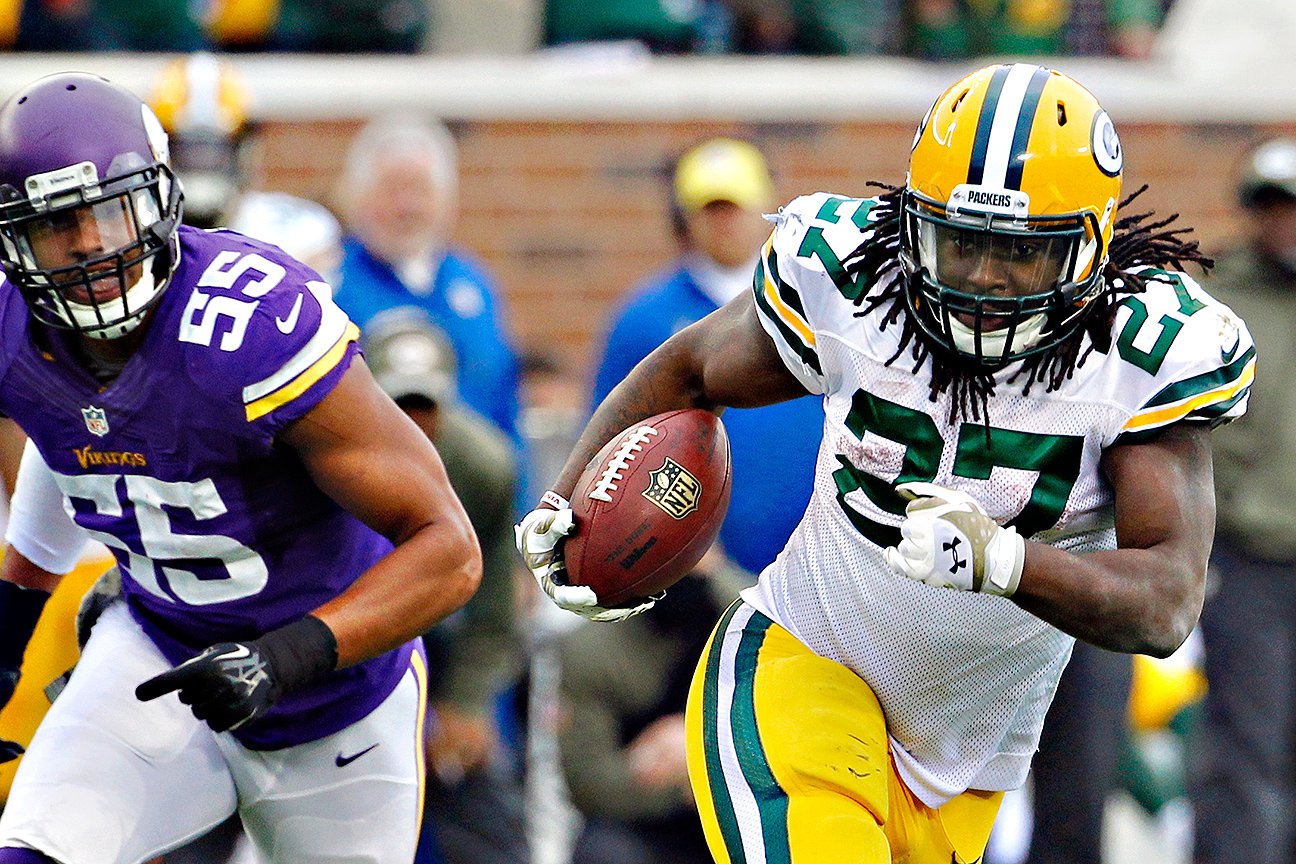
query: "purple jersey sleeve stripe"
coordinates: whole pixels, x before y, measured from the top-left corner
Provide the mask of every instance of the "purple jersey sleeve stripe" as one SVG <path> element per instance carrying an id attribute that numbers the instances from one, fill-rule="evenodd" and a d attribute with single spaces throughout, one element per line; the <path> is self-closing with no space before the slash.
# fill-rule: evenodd
<path id="1" fill-rule="evenodd" d="M 251 422 L 288 403 L 302 394 L 334 368 L 344 355 L 348 344 L 359 339 L 359 330 L 354 323 L 348 323 L 341 338 L 331 347 L 327 353 L 298 376 L 279 389 L 246 405 L 246 418 Z"/>

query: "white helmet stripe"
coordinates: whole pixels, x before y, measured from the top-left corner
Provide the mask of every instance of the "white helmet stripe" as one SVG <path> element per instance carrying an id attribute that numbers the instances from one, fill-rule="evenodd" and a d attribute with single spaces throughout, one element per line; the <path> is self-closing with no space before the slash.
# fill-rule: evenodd
<path id="1" fill-rule="evenodd" d="M 1014 155 L 1025 148 L 1025 140 L 1019 140 L 1018 129 L 1024 121 L 1027 135 L 1038 101 L 1039 87 L 1031 88 L 1031 82 L 1037 74 L 1049 74 L 1043 68 L 1032 64 L 1014 64 L 1009 67 L 991 117 L 983 115 L 978 120 L 978 139 L 984 134 L 984 127 L 988 120 L 990 124 L 983 156 L 979 181 L 968 180 L 984 187 L 1006 188 L 1011 162 Z M 1032 93 L 1034 99 L 1027 99 L 1028 92 Z"/>

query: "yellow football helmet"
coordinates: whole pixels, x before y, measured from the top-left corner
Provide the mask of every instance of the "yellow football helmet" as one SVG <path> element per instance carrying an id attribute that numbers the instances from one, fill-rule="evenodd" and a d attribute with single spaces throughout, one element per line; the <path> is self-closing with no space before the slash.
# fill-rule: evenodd
<path id="1" fill-rule="evenodd" d="M 967 76 L 941 95 L 923 119 L 914 138 L 908 178 L 902 198 L 900 261 L 908 277 L 907 301 L 919 327 L 935 342 L 990 369 L 1051 349 L 1074 333 L 1082 322 L 1090 302 L 1104 290 L 1103 272 L 1121 190 L 1123 155 L 1114 126 L 1093 95 L 1073 79 L 1041 66 L 1022 63 L 990 66 Z"/>
<path id="2" fill-rule="evenodd" d="M 181 179 L 185 194 L 185 222 L 200 227 L 217 227 L 227 220 L 241 184 L 242 163 L 241 145 L 249 128 L 246 91 L 233 65 L 228 61 L 206 52 L 199 52 L 167 62 L 157 76 L 149 102 L 170 137 L 172 165 Z"/>

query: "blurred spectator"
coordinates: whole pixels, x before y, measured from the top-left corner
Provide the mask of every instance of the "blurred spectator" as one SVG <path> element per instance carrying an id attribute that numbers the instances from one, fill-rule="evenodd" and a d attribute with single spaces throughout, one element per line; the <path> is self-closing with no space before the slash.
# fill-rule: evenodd
<path id="1" fill-rule="evenodd" d="M 1120 767 L 1121 784 L 1148 815 L 1163 821 L 1162 830 L 1179 830 L 1164 823 L 1179 819 L 1190 824 L 1191 805 L 1187 801 L 1186 765 L 1187 748 L 1199 730 L 1206 683 L 1202 667 L 1201 633 L 1199 627 L 1173 655 L 1162 659 L 1139 655 L 1133 656 L 1133 675 L 1129 704 L 1129 729 Z M 1185 823 L 1184 835 L 1190 831 Z"/>
<path id="2" fill-rule="evenodd" d="M 322 274 L 331 272 L 340 258 L 340 227 L 334 215 L 320 204 L 281 192 L 259 190 L 259 143 L 256 124 L 248 119 L 248 98 L 244 84 L 231 62 L 204 51 L 168 62 L 156 78 L 149 102 L 170 137 L 171 163 L 184 186 L 184 222 L 202 228 L 225 227 L 274 244 Z"/>
<path id="3" fill-rule="evenodd" d="M 279 0 L 279 14 L 267 37 L 263 50 L 326 53 L 416 53 L 421 50 L 428 26 L 429 4 L 424 0 Z"/>
<path id="4" fill-rule="evenodd" d="M 467 864 L 526 860 L 519 776 L 505 756 L 496 721 L 496 698 L 520 676 L 523 649 L 516 626 L 515 553 L 513 546 L 511 508 L 516 480 L 511 443 L 495 425 L 457 400 L 455 393 L 455 359 L 448 338 L 417 309 L 397 309 L 381 313 L 368 323 L 361 346 L 378 383 L 433 441 L 477 534 L 483 555 L 483 578 L 477 593 L 462 609 L 423 638 L 428 651 L 430 712 L 427 745 L 429 782 L 419 863 Z"/>
<path id="5" fill-rule="evenodd" d="M 1219 585 L 1207 598 L 1201 621 L 1208 686 L 1200 740 L 1192 752 L 1190 791 L 1196 815 L 1196 863 L 1290 864 L 1296 843 L 1296 458 L 1296 394 L 1289 381 L 1296 354 L 1296 140 L 1276 138 L 1249 153 L 1236 191 L 1247 222 L 1245 231 L 1219 260 L 1206 289 L 1246 319 L 1263 365 L 1255 381 L 1246 418 L 1214 435 L 1214 452 L 1218 518 L 1213 562 Z"/>
<path id="6" fill-rule="evenodd" d="M 582 0 L 546 0 L 544 21 L 545 43 L 550 45 L 594 41 L 638 40 L 655 53 L 723 53 L 731 48 L 733 18 L 730 8 L 720 0 L 624 0 L 614 3 L 589 3 Z"/>
<path id="7" fill-rule="evenodd" d="M 925 59 L 948 60 L 994 55 L 1033 55 L 1098 54 L 1143 59 L 1150 53 L 1156 29 L 1162 19 L 1161 0 L 997 0 L 988 4 L 971 0 L 909 0 L 909 53 Z"/>
<path id="8" fill-rule="evenodd" d="M 525 498 L 529 501 L 537 500 L 556 478 L 577 440 L 586 420 L 586 385 L 574 371 L 555 354 L 541 349 L 531 349 L 524 352 L 520 360 L 522 409 L 521 425 L 531 462 L 531 488 Z"/>
<path id="9" fill-rule="evenodd" d="M 210 0 L 203 4 L 205 26 L 214 44 L 224 50 L 329 53 L 416 53 L 422 51 L 428 31 L 431 5 L 427 0 Z"/>
<path id="10" fill-rule="evenodd" d="M 713 622 L 751 581 L 713 549 L 694 572 L 675 585 L 647 612 L 613 626 L 583 624 L 561 639 L 562 723 L 559 734 L 561 758 L 571 798 L 587 821 L 576 845 L 571 864 L 711 864 L 687 775 L 683 716 L 688 688 Z"/>
<path id="11" fill-rule="evenodd" d="M 262 47 L 268 34 L 277 20 L 279 9 L 278 0 L 214 0 L 207 8 L 206 20 L 208 32 L 214 44 L 224 50 L 256 50 Z"/>
<path id="12" fill-rule="evenodd" d="M 892 53 L 899 50 L 902 32 L 901 19 L 901 0 L 788 0 L 794 23 L 795 37 L 792 51 L 799 54 L 832 55 Z"/>
<path id="13" fill-rule="evenodd" d="M 722 138 L 705 142 L 685 153 L 674 169 L 670 210 L 672 226 L 682 252 L 679 257 L 635 289 L 615 315 L 607 337 L 592 396 L 596 405 L 646 355 L 675 333 L 751 288 L 757 253 L 770 228 L 761 215 L 774 204 L 774 192 L 764 157 L 751 143 Z M 822 427 L 822 410 L 817 398 L 807 397 L 757 409 L 728 409 L 723 418 L 730 438 L 734 477 L 731 501 L 720 539 L 726 552 L 741 567 L 755 574 L 772 561 L 789 537 L 809 499 Z"/>
<path id="14" fill-rule="evenodd" d="M 618 3 L 591 4 L 575 0 L 547 0 L 545 7 L 545 42 L 550 45 L 589 41 L 638 40 L 655 53 L 743 53 L 872 54 L 897 48 L 901 0 L 670 0 L 630 0 Z"/>
<path id="15" fill-rule="evenodd" d="M 202 5 L 188 0 L 19 0 L 22 4 L 14 47 L 18 50 L 47 52 L 83 50 L 104 51 L 193 51 L 208 47 L 209 41 L 201 13 Z"/>
<path id="16" fill-rule="evenodd" d="M 518 422 L 518 366 L 494 282 L 480 262 L 448 242 L 457 214 L 458 169 L 455 142 L 441 122 L 396 114 L 371 122 L 354 138 L 347 153 L 337 197 L 345 228 L 342 261 L 336 281 L 336 302 L 362 330 L 378 311 L 404 306 L 420 307 L 449 336 L 459 363 L 458 391 L 463 401 L 500 426 L 515 441 L 520 440 Z"/>
<path id="17" fill-rule="evenodd" d="M 543 14 L 544 0 L 431 0 L 431 15 L 424 45 L 424 51 L 439 54 L 468 54 L 517 55 L 533 50 L 539 43 Z"/>

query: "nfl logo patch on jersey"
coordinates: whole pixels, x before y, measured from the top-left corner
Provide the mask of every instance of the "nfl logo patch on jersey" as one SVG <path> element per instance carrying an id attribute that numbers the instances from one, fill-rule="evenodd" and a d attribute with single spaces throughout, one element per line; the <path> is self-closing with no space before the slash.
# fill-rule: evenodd
<path id="1" fill-rule="evenodd" d="M 105 410 L 91 406 L 81 409 L 81 410 L 87 429 L 93 434 L 100 437 L 104 436 L 110 432 Z"/>

